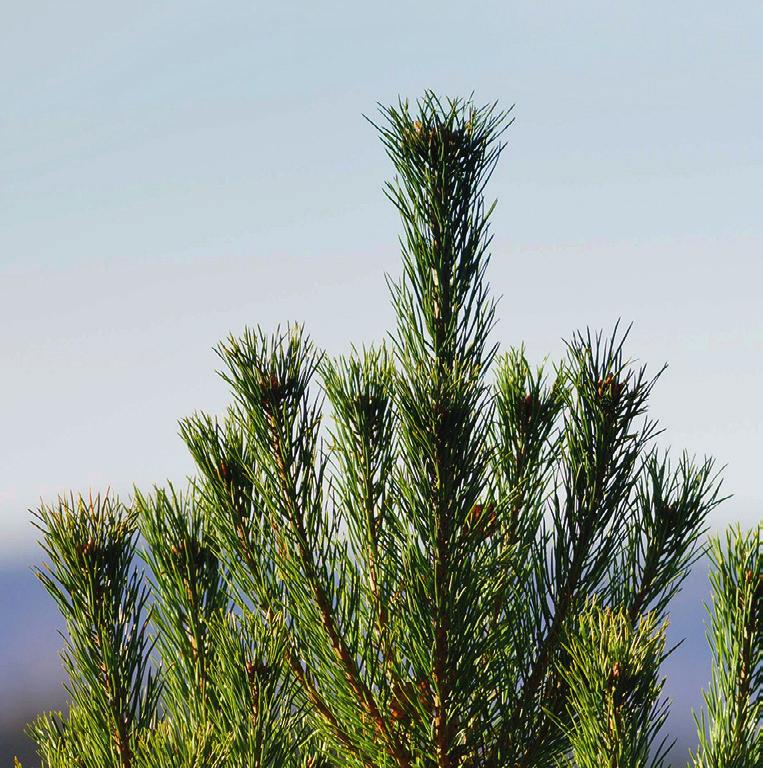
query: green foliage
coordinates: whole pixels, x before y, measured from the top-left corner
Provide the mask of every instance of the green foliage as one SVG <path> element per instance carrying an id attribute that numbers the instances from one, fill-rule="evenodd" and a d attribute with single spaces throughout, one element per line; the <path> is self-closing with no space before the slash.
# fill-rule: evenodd
<path id="1" fill-rule="evenodd" d="M 172 755 L 173 764 L 189 768 L 219 766 L 224 754 L 212 725 L 212 715 L 216 702 L 216 688 L 226 682 L 210 674 L 216 656 L 212 630 L 213 622 L 224 614 L 230 602 L 224 580 L 224 573 L 213 547 L 206 516 L 192 490 L 183 495 L 170 486 L 167 491 L 160 490 L 148 498 L 137 492 L 134 505 L 147 547 L 142 555 L 152 574 L 153 622 L 156 629 L 158 659 L 163 669 L 163 723 L 156 733 L 145 736 L 139 763 L 146 766 L 167 764 L 167 755 Z"/>
<path id="2" fill-rule="evenodd" d="M 763 732 L 760 725 L 763 712 L 763 551 L 761 544 L 762 524 L 744 534 L 739 529 L 728 531 L 724 539 L 717 537 L 712 540 L 710 550 L 713 567 L 710 578 L 712 589 L 712 607 L 709 637 L 713 653 L 713 672 L 709 689 L 704 693 L 706 711 L 696 718 L 700 745 L 692 764 L 697 768 L 756 768 L 763 764 Z"/>
<path id="3" fill-rule="evenodd" d="M 171 486 L 168 491 L 160 490 L 148 498 L 136 493 L 135 508 L 139 517 L 141 531 L 148 545 L 143 555 L 152 575 L 152 592 L 155 597 L 153 619 L 157 632 L 159 654 L 164 666 L 164 689 L 163 702 L 166 712 L 176 724 L 207 724 L 215 681 L 210 678 L 210 668 L 214 661 L 215 649 L 211 635 L 211 623 L 226 612 L 230 601 L 224 579 L 225 574 L 214 549 L 206 516 L 192 490 L 186 494 L 178 493 Z"/>
<path id="4" fill-rule="evenodd" d="M 653 445 L 659 426 L 648 416 L 648 401 L 657 379 L 627 359 L 624 333 L 574 335 L 558 365 L 533 367 L 520 347 L 499 355 L 492 339 L 496 307 L 486 281 L 491 237 L 484 188 L 502 150 L 509 113 L 427 95 L 419 102 L 382 110 L 378 129 L 397 174 L 386 190 L 402 218 L 402 276 L 389 284 L 398 322 L 389 344 L 328 361 L 300 326 L 230 337 L 217 349 L 233 402 L 220 418 L 200 412 L 181 422 L 181 434 L 199 470 L 186 493 L 165 489 L 137 496 L 128 511 L 111 501 L 39 513 L 55 577 L 46 581 L 69 622 L 73 706 L 68 717 L 43 718 L 34 729 L 45 765 L 262 767 L 455 768 L 594 766 L 660 765 L 665 702 L 659 702 L 667 606 L 699 554 L 709 512 L 720 502 L 720 484 L 712 460 L 672 462 Z M 109 614 L 113 632 L 104 640 L 86 630 L 103 602 L 80 598 L 90 581 L 119 609 Z M 121 687 L 117 706 L 109 699 L 110 679 L 97 676 L 106 645 Z M 132 565 L 137 524 L 145 540 L 146 582 Z M 744 682 L 741 699 L 760 700 L 760 674 Z M 96 560 L 76 555 L 89 539 L 105 541 Z M 715 643 L 730 680 L 741 684 L 740 670 L 725 663 L 724 644 Z M 759 709 L 744 718 L 743 739 L 755 732 Z M 725 632 L 740 631 L 728 609 L 719 620 Z M 710 695 L 707 709 L 717 719 L 721 699 Z M 162 686 L 148 673 L 149 653 Z"/>
<path id="5" fill-rule="evenodd" d="M 148 589 L 134 562 L 137 534 L 134 514 L 114 498 L 98 496 L 94 498 L 60 499 L 54 507 L 42 506 L 36 514 L 36 523 L 42 534 L 42 545 L 49 558 L 49 564 L 37 574 L 56 602 L 66 621 L 69 638 L 63 658 L 68 675 L 72 706 L 69 718 L 45 717 L 34 726 L 33 732 L 41 746 L 42 758 L 52 766 L 87 768 L 127 767 L 132 765 L 140 733 L 154 724 L 160 686 L 149 668 L 149 655 L 153 642 L 148 632 Z"/>
<path id="6" fill-rule="evenodd" d="M 657 677 L 665 643 L 665 625 L 657 626 L 655 613 L 647 614 L 634 626 L 627 611 L 603 609 L 594 604 L 581 614 L 576 631 L 570 635 L 565 647 L 567 657 L 558 671 L 570 692 L 567 702 L 566 732 L 570 743 L 573 763 L 581 768 L 635 768 L 642 766 L 663 764 L 661 750 L 650 760 L 650 750 L 667 714 L 666 706 L 658 701 L 664 682 Z"/>

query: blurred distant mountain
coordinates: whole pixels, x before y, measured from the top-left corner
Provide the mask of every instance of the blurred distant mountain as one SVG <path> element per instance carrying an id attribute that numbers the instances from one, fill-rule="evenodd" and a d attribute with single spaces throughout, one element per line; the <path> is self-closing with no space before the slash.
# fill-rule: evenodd
<path id="1" fill-rule="evenodd" d="M 55 605 L 31 570 L 19 568 L 0 569 L 0 766 L 10 765 L 14 755 L 18 755 L 26 768 L 37 764 L 31 744 L 23 735 L 24 725 L 40 711 L 64 707 L 65 695 L 59 652 L 62 642 L 59 632 L 62 627 Z"/>
<path id="2" fill-rule="evenodd" d="M 32 746 L 23 734 L 24 725 L 40 711 L 62 708 L 66 703 L 59 653 L 63 642 L 58 632 L 63 629 L 54 604 L 30 569 L 0 568 L 0 766 L 10 765 L 14 755 L 18 755 L 26 768 L 38 766 Z M 701 702 L 701 691 L 709 677 L 710 659 L 704 635 L 706 614 L 703 605 L 709 598 L 706 562 L 700 562 L 673 603 L 668 639 L 672 645 L 686 639 L 665 664 L 666 684 L 665 692 L 673 702 L 667 730 L 677 741 L 672 753 L 674 766 L 686 766 L 687 749 L 696 743 L 690 709 L 698 709 Z"/>

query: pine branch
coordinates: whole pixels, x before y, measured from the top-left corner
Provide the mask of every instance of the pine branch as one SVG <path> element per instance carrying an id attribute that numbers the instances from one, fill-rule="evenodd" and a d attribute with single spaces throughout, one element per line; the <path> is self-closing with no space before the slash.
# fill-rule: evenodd
<path id="1" fill-rule="evenodd" d="M 700 540 L 706 529 L 706 521 L 710 513 L 723 499 L 720 494 L 721 485 L 713 461 L 708 459 L 697 465 L 687 456 L 683 454 L 674 472 L 667 456 L 661 457 L 653 454 L 648 457 L 639 487 L 622 559 L 613 560 L 609 578 L 612 603 L 626 606 L 633 624 L 645 611 L 654 611 L 660 617 L 664 616 L 668 604 L 703 551 Z"/>
<path id="2" fill-rule="evenodd" d="M 761 545 L 762 524 L 745 533 L 738 528 L 726 532 L 725 541 L 718 537 L 711 540 L 710 555 L 713 568 L 710 577 L 712 592 L 711 626 L 708 635 L 713 654 L 712 676 L 709 688 L 704 695 L 706 712 L 695 718 L 699 739 L 699 749 L 693 760 L 694 768 L 757 768 L 763 760 L 763 635 L 763 549 Z"/>
<path id="3" fill-rule="evenodd" d="M 617 515 L 627 506 L 637 484 L 642 454 L 656 432 L 656 424 L 645 417 L 646 403 L 657 378 L 648 379 L 644 369 L 632 371 L 622 353 L 626 335 L 618 337 L 617 328 L 610 339 L 577 335 L 569 345 L 565 370 L 568 382 L 562 390 L 565 400 L 563 411 L 563 459 L 559 468 L 561 491 L 552 498 L 552 547 L 547 569 L 535 585 L 541 592 L 536 599 L 540 607 L 549 606 L 538 637 L 535 657 L 526 673 L 514 705 L 499 728 L 496 742 L 486 760 L 486 765 L 498 765 L 506 759 L 531 766 L 547 751 L 553 752 L 558 739 L 546 711 L 564 712 L 564 688 L 555 671 L 569 625 L 577 610 L 600 589 L 612 552 L 616 551 L 620 532 L 614 525 Z M 545 551 L 536 556 L 545 561 Z"/>
<path id="4" fill-rule="evenodd" d="M 164 669 L 164 714 L 175 726 L 190 731 L 207 729 L 211 710 L 214 706 L 216 681 L 211 677 L 210 668 L 214 661 L 214 647 L 210 633 L 212 624 L 227 611 L 230 601 L 225 582 L 225 573 L 217 557 L 206 512 L 198 495 L 192 487 L 185 493 L 178 492 L 170 485 L 167 490 L 159 489 L 149 497 L 136 492 L 135 507 L 141 532 L 148 546 L 141 554 L 152 574 L 155 605 L 153 620 L 157 630 L 158 645 Z"/>
<path id="5" fill-rule="evenodd" d="M 407 604 L 432 635 L 421 639 L 427 647 L 404 648 L 408 658 L 430 658 L 414 671 L 414 679 L 432 679 L 433 761 L 440 768 L 452 767 L 473 746 L 464 743 L 471 708 L 478 708 L 466 680 L 481 654 L 476 646 L 485 640 L 481 625 L 483 600 L 469 603 L 460 596 L 473 596 L 477 569 L 472 557 L 459 558 L 467 545 L 468 520 L 482 490 L 487 460 L 487 396 L 483 378 L 495 352 L 486 342 L 493 323 L 494 309 L 483 280 L 488 261 L 490 209 L 485 208 L 482 192 L 501 150 L 500 136 L 507 123 L 506 115 L 489 108 L 480 111 L 460 101 L 442 103 L 429 93 L 416 106 L 415 116 L 406 102 L 382 112 L 386 123 L 378 129 L 399 177 L 386 190 L 401 215 L 403 226 L 403 279 L 392 288 L 397 317 L 396 356 L 401 372 L 395 391 L 400 418 L 404 468 L 399 479 L 401 509 L 412 537 L 404 544 L 410 569 L 403 582 L 420 585 L 425 589 L 407 592 Z M 461 592 L 457 593 L 453 573 L 457 561 L 462 567 Z"/>
<path id="6" fill-rule="evenodd" d="M 243 612 L 254 608 L 263 618 L 263 628 L 269 632 L 282 623 L 286 608 L 283 583 L 275 569 L 277 547 L 268 532 L 271 528 L 265 502 L 257 493 L 262 481 L 249 432 L 251 422 L 238 411 L 231 410 L 223 427 L 208 417 L 200 415 L 181 423 L 181 432 L 205 479 L 205 492 L 214 513 L 213 521 L 236 589 L 236 601 Z M 345 750 L 360 760 L 362 756 L 351 737 L 342 727 L 326 699 L 322 696 L 300 657 L 294 635 L 288 635 L 280 648 L 281 658 L 269 658 L 269 665 L 283 664 L 299 683 L 314 712 Z M 289 709 L 295 704 L 291 698 L 281 697 L 283 707 Z M 270 728 L 275 732 L 280 726 L 280 718 L 274 718 Z"/>
<path id="7" fill-rule="evenodd" d="M 658 702 L 664 681 L 657 677 L 664 648 L 666 624 L 658 626 L 655 614 L 644 616 L 635 627 L 626 612 L 600 608 L 594 602 L 583 612 L 565 645 L 567 660 L 557 668 L 570 692 L 567 705 L 567 718 L 560 723 L 569 740 L 571 755 L 577 768 L 641 768 L 648 765 L 655 767 L 664 765 L 664 742 L 654 750 L 656 740 L 667 714 L 666 705 Z"/>
<path id="8" fill-rule="evenodd" d="M 393 733 L 360 669 L 338 622 L 335 607 L 336 588 L 323 578 L 320 566 L 327 565 L 330 574 L 350 572 L 351 564 L 333 545 L 329 527 L 323 513 L 323 480 L 326 459 L 318 456 L 319 405 L 309 399 L 308 385 L 319 364 L 319 358 L 298 328 L 289 334 L 269 340 L 246 335 L 241 342 L 233 339 L 219 350 L 229 370 L 224 376 L 249 414 L 263 470 L 261 496 L 268 500 L 271 526 L 279 543 L 275 558 L 291 596 L 289 609 L 303 632 L 319 643 L 327 643 L 348 688 L 385 743 L 389 754 L 401 768 L 407 768 L 410 759 L 402 744 Z M 336 569 L 337 558 L 342 560 L 344 571 Z M 347 612 L 354 611 L 355 603 L 352 599 Z"/>
<path id="9" fill-rule="evenodd" d="M 50 560 L 49 564 L 36 573 L 59 607 L 66 621 L 69 636 L 64 661 L 68 674 L 73 706 L 69 720 L 53 726 L 57 734 L 59 752 L 72 754 L 87 767 L 134 768 L 134 753 L 139 734 L 154 723 L 159 687 L 148 666 L 151 643 L 147 630 L 148 612 L 147 608 L 148 590 L 133 565 L 137 533 L 133 516 L 114 497 L 59 499 L 55 507 L 42 506 L 35 515 L 36 525 L 42 534 L 42 545 Z"/>
<path id="10" fill-rule="evenodd" d="M 358 564 L 361 575 L 367 575 L 368 582 L 359 611 L 372 614 L 369 623 L 374 627 L 377 648 L 388 684 L 403 684 L 397 673 L 399 662 L 388 623 L 389 604 L 394 587 L 394 576 L 400 567 L 400 554 L 395 544 L 399 537 L 392 509 L 392 476 L 396 453 L 396 418 L 392 402 L 393 366 L 386 350 L 369 350 L 324 366 L 323 385 L 333 409 L 334 425 L 331 448 L 335 461 L 334 482 L 338 492 L 338 510 L 341 523 L 346 525 L 354 559 Z"/>

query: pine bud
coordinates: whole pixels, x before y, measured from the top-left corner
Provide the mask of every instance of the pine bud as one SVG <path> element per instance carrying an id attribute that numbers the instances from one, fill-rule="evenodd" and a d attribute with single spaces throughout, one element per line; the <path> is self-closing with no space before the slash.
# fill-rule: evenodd
<path id="1" fill-rule="evenodd" d="M 390 704 L 390 712 L 391 718 L 395 723 L 406 724 L 408 720 L 408 716 L 402 703 L 397 699 L 393 698 Z"/>
<path id="2" fill-rule="evenodd" d="M 663 509 L 663 514 L 665 522 L 669 530 L 673 530 L 678 520 L 678 507 L 674 504 L 666 504 Z"/>
<path id="3" fill-rule="evenodd" d="M 412 691 L 407 690 L 411 686 L 405 686 L 397 681 L 394 681 L 392 688 L 392 698 L 390 704 L 390 713 L 392 721 L 404 725 L 409 724 L 411 717 L 410 712 Z"/>
<path id="4" fill-rule="evenodd" d="M 618 402 L 622 393 L 625 388 L 625 383 L 618 381 L 610 372 L 604 379 L 600 378 L 597 383 L 597 394 L 600 399 L 609 396 L 613 402 Z"/>
<path id="5" fill-rule="evenodd" d="M 425 711 L 431 716 L 434 710 L 434 703 L 429 680 L 426 678 L 422 678 L 417 683 L 417 687 L 419 694 L 419 701 Z"/>
<path id="6" fill-rule="evenodd" d="M 286 391 L 286 386 L 279 381 L 279 379 L 275 373 L 266 373 L 261 371 L 259 375 L 259 381 L 263 396 L 274 402 L 279 402 L 284 398 Z"/>
<path id="7" fill-rule="evenodd" d="M 474 504 L 469 513 L 468 518 L 468 525 L 471 530 L 479 531 L 487 537 L 492 536 L 495 532 L 497 525 L 497 517 L 494 504 L 490 503 L 486 505 L 478 504 Z"/>
<path id="8" fill-rule="evenodd" d="M 532 393 L 526 393 L 519 402 L 519 411 L 520 417 L 525 423 L 530 421 L 534 408 L 534 399 Z"/>
<path id="9" fill-rule="evenodd" d="M 90 555 L 95 551 L 95 541 L 90 537 L 79 549 L 80 555 L 86 558 Z"/>

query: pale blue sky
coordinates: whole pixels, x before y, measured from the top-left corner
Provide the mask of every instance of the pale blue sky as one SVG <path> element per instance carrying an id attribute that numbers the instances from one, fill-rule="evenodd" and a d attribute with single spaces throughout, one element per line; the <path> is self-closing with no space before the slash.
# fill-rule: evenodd
<path id="1" fill-rule="evenodd" d="M 248 325 L 304 320 L 318 344 L 333 352 L 382 336 L 392 324 L 383 273 L 398 273 L 397 220 L 380 187 L 391 171 L 373 131 L 361 117 L 400 95 L 415 97 L 425 89 L 517 106 L 508 149 L 488 191 L 499 199 L 490 279 L 502 299 L 498 337 L 503 344 L 525 342 L 532 357 L 559 356 L 562 338 L 587 325 L 610 328 L 618 317 L 635 322 L 630 350 L 654 367 L 671 364 L 652 401 L 670 444 L 726 462 L 727 491 L 737 494 L 715 517 L 716 524 L 762 516 L 763 348 L 761 197 L 763 193 L 762 4 L 755 2 L 516 2 L 318 3 L 184 2 L 6 2 L 0 15 L 0 433 L 0 559 L 32 560 L 27 508 L 68 489 L 116 488 L 180 478 L 192 470 L 177 434 L 177 420 L 197 408 L 218 409 L 226 399 L 211 348 L 220 337 Z"/>

